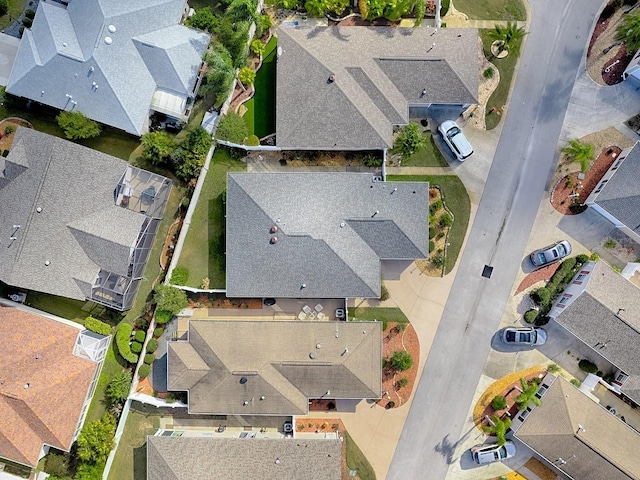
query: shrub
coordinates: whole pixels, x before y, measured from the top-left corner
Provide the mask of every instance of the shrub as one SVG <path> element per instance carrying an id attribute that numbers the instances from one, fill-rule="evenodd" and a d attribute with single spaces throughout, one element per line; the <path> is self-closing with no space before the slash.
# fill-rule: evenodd
<path id="1" fill-rule="evenodd" d="M 248 67 L 243 67 L 238 73 L 238 79 L 246 86 L 252 85 L 255 80 L 256 72 L 252 69 Z"/>
<path id="2" fill-rule="evenodd" d="M 108 399 L 113 403 L 125 400 L 128 396 L 130 389 L 132 380 L 132 376 L 131 372 L 127 370 L 123 370 L 112 377 L 107 386 L 105 393 Z"/>
<path id="3" fill-rule="evenodd" d="M 551 364 L 547 367 L 547 371 L 550 373 L 555 374 L 559 372 L 560 372 L 561 368 L 556 364 Z"/>
<path id="4" fill-rule="evenodd" d="M 156 322 L 158 325 L 162 325 L 168 323 L 174 315 L 169 311 L 163 310 L 156 310 L 155 317 Z M 154 333 L 155 335 L 155 330 Z"/>
<path id="5" fill-rule="evenodd" d="M 599 260 L 600 256 L 596 253 L 592 253 L 590 257 L 589 258 L 590 261 L 595 261 Z"/>
<path id="6" fill-rule="evenodd" d="M 397 371 L 405 371 L 412 367 L 413 361 L 411 355 L 407 352 L 403 350 L 399 350 L 394 352 L 390 360 L 390 364 L 393 369 Z"/>
<path id="7" fill-rule="evenodd" d="M 494 69 L 491 67 L 487 67 L 483 72 L 483 76 L 485 79 L 489 79 L 493 78 L 494 74 Z"/>
<path id="8" fill-rule="evenodd" d="M 188 305 L 187 297 L 185 292 L 175 287 L 163 284 L 158 284 L 154 290 L 154 299 L 159 310 L 165 310 L 173 314 L 175 314 L 179 312 Z"/>
<path id="9" fill-rule="evenodd" d="M 45 456 L 45 462 L 44 471 L 52 476 L 55 476 L 61 478 L 66 477 L 69 466 L 69 459 L 67 455 L 51 452 Z"/>
<path id="10" fill-rule="evenodd" d="M 598 368 L 595 364 L 590 361 L 586 359 L 583 359 L 579 361 L 579 366 L 580 370 L 585 371 L 583 372 L 595 374 L 598 370 Z"/>
<path id="11" fill-rule="evenodd" d="M 250 47 L 251 51 L 256 55 L 262 55 L 265 49 L 265 45 L 258 39 L 251 41 Z"/>
<path id="12" fill-rule="evenodd" d="M 390 296 L 388 290 L 384 284 L 385 283 L 381 283 L 381 293 L 380 298 L 379 296 L 380 301 L 384 301 L 388 300 Z"/>
<path id="13" fill-rule="evenodd" d="M 185 267 L 176 267 L 173 271 L 171 276 L 170 283 L 174 285 L 186 285 L 189 277 L 189 270 Z"/>
<path id="14" fill-rule="evenodd" d="M 400 378 L 397 382 L 397 385 L 399 388 L 403 388 L 407 386 L 409 382 L 407 378 L 406 377 L 402 377 L 404 378 Z"/>
<path id="15" fill-rule="evenodd" d="M 110 452 L 113 448 L 115 444 L 114 439 L 116 428 L 116 419 L 110 413 L 105 413 L 102 418 L 91 423 L 83 428 L 77 440 L 77 457 L 84 462 L 95 463 L 105 462 Z"/>
<path id="16" fill-rule="evenodd" d="M 134 337 L 137 342 L 143 343 L 145 339 L 146 335 L 144 331 L 139 330 L 135 332 Z"/>
<path id="17" fill-rule="evenodd" d="M 379 156 L 372 153 L 368 153 L 362 157 L 362 161 L 365 166 L 370 167 L 379 167 L 383 164 L 383 159 Z"/>
<path id="18" fill-rule="evenodd" d="M 501 410 L 507 407 L 507 402 L 505 397 L 501 395 L 498 395 L 493 398 L 491 404 L 494 410 Z"/>
<path id="19" fill-rule="evenodd" d="M 146 353 L 144 357 L 144 363 L 149 365 L 153 363 L 155 359 L 155 355 L 152 353 Z"/>
<path id="20" fill-rule="evenodd" d="M 530 309 L 524 314 L 524 318 L 526 322 L 530 324 L 535 322 L 539 314 L 539 311 L 535 309 Z"/>
<path id="21" fill-rule="evenodd" d="M 576 256 L 576 263 L 579 264 L 580 264 L 580 266 L 584 265 L 585 263 L 589 261 L 589 257 L 587 255 L 583 254 L 580 254 Z"/>
<path id="22" fill-rule="evenodd" d="M 438 199 L 429 206 L 429 212 L 431 215 L 435 215 L 439 210 L 443 208 L 443 203 L 441 199 Z"/>
<path id="23" fill-rule="evenodd" d="M 255 135 L 250 135 L 246 138 L 245 143 L 245 145 L 250 146 L 259 146 L 260 144 L 260 139 Z"/>
<path id="24" fill-rule="evenodd" d="M 431 239 L 435 237 L 436 233 L 436 229 L 434 227 L 430 226 L 429 229 L 429 239 Z"/>
<path id="25" fill-rule="evenodd" d="M 77 467 L 76 472 L 73 478 L 75 480 L 102 480 L 105 466 L 105 462 L 94 463 L 80 462 Z M 60 480 L 68 480 L 68 477 L 63 477 L 65 478 Z M 49 480 L 55 480 L 50 477 L 49 476 Z"/>
<path id="26" fill-rule="evenodd" d="M 544 287 L 540 287 L 532 292 L 531 295 L 532 300 L 538 305 L 545 306 L 549 305 L 551 299 L 551 295 L 550 290 Z"/>
<path id="27" fill-rule="evenodd" d="M 619 267 L 615 265 L 611 265 L 612 270 L 613 270 L 618 273 L 621 273 L 622 271 L 623 270 Z"/>
<path id="28" fill-rule="evenodd" d="M 261 27 L 263 32 L 266 31 L 271 28 L 272 24 L 271 17 L 270 19 L 269 15 L 264 14 L 260 16 L 260 21 Z"/>
<path id="29" fill-rule="evenodd" d="M 153 334 L 154 337 L 159 338 L 164 332 L 164 328 L 160 326 L 156 328 L 155 327 Z M 157 316 L 157 311 L 156 313 L 156 318 Z"/>
<path id="30" fill-rule="evenodd" d="M 216 129 L 216 138 L 238 144 L 242 144 L 245 139 L 248 135 L 248 128 L 245 119 L 236 113 L 229 112 L 220 119 L 218 126 Z"/>
<path id="31" fill-rule="evenodd" d="M 133 353 L 140 353 L 142 350 L 142 345 L 140 342 L 134 341 L 132 343 L 130 348 Z"/>
<path id="32" fill-rule="evenodd" d="M 27 28 L 29 28 L 32 26 L 33 22 L 34 21 L 30 18 L 25 18 L 22 20 L 22 24 Z"/>
<path id="33" fill-rule="evenodd" d="M 606 240 L 603 245 L 605 248 L 610 249 L 614 248 L 617 244 L 617 243 L 614 239 L 610 238 Z"/>
<path id="34" fill-rule="evenodd" d="M 429 252 L 432 252 L 434 250 L 435 246 L 434 242 L 433 240 L 429 240 Z"/>
<path id="35" fill-rule="evenodd" d="M 26 9 L 24 13 L 25 17 L 28 18 L 33 19 L 35 16 L 35 11 L 31 9 Z"/>
<path id="36" fill-rule="evenodd" d="M 8 135 L 14 133 L 15 131 L 15 126 L 13 125 L 7 125 L 4 130 L 4 134 Z"/>
<path id="37" fill-rule="evenodd" d="M 570 383 L 576 387 L 579 387 L 581 383 L 580 380 L 574 378 L 570 380 Z"/>
<path id="38" fill-rule="evenodd" d="M 56 118 L 58 124 L 64 132 L 67 139 L 75 140 L 78 139 L 87 139 L 100 135 L 101 129 L 99 125 L 79 111 L 62 111 Z"/>
<path id="39" fill-rule="evenodd" d="M 141 379 L 148 377 L 151 371 L 151 367 L 146 364 L 142 364 L 144 365 L 141 365 L 138 371 L 138 374 Z"/>
<path id="40" fill-rule="evenodd" d="M 538 326 L 543 326 L 549 323 L 550 319 L 550 317 L 546 315 L 540 315 L 536 318 L 535 323 L 535 325 Z"/>
<path id="41" fill-rule="evenodd" d="M 401 130 L 394 143 L 394 151 L 395 151 L 401 154 L 403 160 L 407 159 L 426 145 L 426 141 L 420 130 L 420 126 L 417 123 L 411 122 Z"/>
<path id="42" fill-rule="evenodd" d="M 453 220 L 449 214 L 448 213 L 444 213 L 440 218 L 439 222 L 440 226 L 445 227 L 449 227 L 453 224 Z"/>
<path id="43" fill-rule="evenodd" d="M 393 401 L 389 401 L 386 406 L 386 408 L 391 409 L 389 408 L 394 408 L 395 406 L 395 402 Z"/>
<path id="44" fill-rule="evenodd" d="M 116 345 L 121 356 L 125 360 L 130 363 L 136 363 L 138 360 L 138 355 L 132 352 L 129 343 L 132 331 L 133 328 L 131 324 L 125 322 L 121 322 L 118 326 L 116 330 Z"/>
<path id="45" fill-rule="evenodd" d="M 147 343 L 146 350 L 148 353 L 152 353 L 156 351 L 158 347 L 158 342 L 156 339 L 152 339 Z"/>
<path id="46" fill-rule="evenodd" d="M 85 325 L 84 323 L 85 328 L 93 332 L 97 333 L 101 335 L 107 336 L 111 334 L 112 327 L 109 325 L 99 320 L 90 316 L 85 319 Z"/>

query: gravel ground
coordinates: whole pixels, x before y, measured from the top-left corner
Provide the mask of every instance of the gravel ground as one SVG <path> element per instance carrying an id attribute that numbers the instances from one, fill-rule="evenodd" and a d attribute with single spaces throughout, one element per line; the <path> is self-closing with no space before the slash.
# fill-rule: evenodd
<path id="1" fill-rule="evenodd" d="M 610 65 L 619 54 L 621 49 L 625 46 L 617 46 L 613 48 L 604 55 L 603 50 L 612 45 L 616 42 L 615 37 L 617 26 L 621 23 L 624 11 L 629 6 L 624 6 L 616 11 L 609 19 L 599 19 L 599 23 L 596 27 L 593 35 L 597 36 L 596 40 L 590 45 L 590 54 L 587 55 L 587 71 L 592 79 L 599 84 L 605 86 L 607 84 L 603 78 L 603 71 L 604 67 Z M 624 56 L 620 63 L 616 65 L 617 69 L 624 70 L 630 59 L 625 61 Z"/>

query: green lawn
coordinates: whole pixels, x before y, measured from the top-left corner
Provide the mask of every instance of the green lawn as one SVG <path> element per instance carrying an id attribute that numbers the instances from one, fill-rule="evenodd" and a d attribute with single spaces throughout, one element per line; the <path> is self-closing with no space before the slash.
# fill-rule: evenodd
<path id="1" fill-rule="evenodd" d="M 385 324 L 388 322 L 409 323 L 409 319 L 405 315 L 399 308 L 379 307 L 367 307 L 363 308 L 353 307 L 349 307 L 348 310 L 349 320 L 356 321 L 381 321 Z"/>
<path id="2" fill-rule="evenodd" d="M 357 470 L 359 480 L 375 480 L 376 478 L 375 472 L 369 462 L 350 435 L 345 430 L 344 435 L 346 443 L 346 459 L 348 467 L 351 469 Z"/>
<path id="3" fill-rule="evenodd" d="M 255 90 L 255 94 L 253 98 L 244 104 L 247 110 L 243 117 L 248 125 L 249 134 L 254 134 L 260 138 L 275 132 L 275 119 L 276 77 L 276 56 L 277 38 L 273 36 L 267 44 L 263 56 L 263 63 L 261 67 L 257 72 L 254 84 Z"/>
<path id="4" fill-rule="evenodd" d="M 428 176 L 427 175 L 419 176 L 390 175 L 386 177 L 388 181 L 414 181 L 429 182 L 430 185 L 440 187 L 444 198 L 444 202 L 454 216 L 454 221 L 449 234 L 449 245 L 445 262 L 444 274 L 451 272 L 456 262 L 462 246 L 469 222 L 470 214 L 470 200 L 467 192 L 461 180 L 456 176 L 450 175 Z"/>
<path id="5" fill-rule="evenodd" d="M 455 9 L 465 13 L 470 19 L 477 20 L 489 20 L 522 21 L 526 20 L 526 11 L 522 0 L 455 0 Z"/>
<path id="6" fill-rule="evenodd" d="M 132 402 L 132 406 L 127 419 L 124 431 L 119 444 L 108 478 L 110 480 L 146 480 L 146 446 L 147 436 L 155 433 L 159 426 L 160 416 L 156 407 L 143 405 L 137 402 Z"/>
<path id="7" fill-rule="evenodd" d="M 26 0 L 8 0 L 8 7 L 9 5 L 8 15 L 0 16 L 0 29 L 4 29 L 8 27 L 14 23 L 14 19 L 17 19 L 22 13 L 25 8 Z M 36 9 L 32 7 L 32 9 Z"/>
<path id="8" fill-rule="evenodd" d="M 51 314 L 83 324 L 85 319 L 90 313 L 86 311 L 82 311 L 82 308 L 87 302 L 47 294 L 39 292 L 32 291 L 27 293 L 27 297 L 26 304 L 37 309 Z"/>
<path id="9" fill-rule="evenodd" d="M 436 167 L 445 167 L 449 165 L 435 144 L 432 133 L 430 132 L 424 132 L 423 135 L 426 139 L 426 143 L 425 147 L 415 153 L 408 159 L 402 161 L 402 166 Z"/>
<path id="10" fill-rule="evenodd" d="M 226 189 L 226 174 L 230 171 L 243 171 L 247 167 L 244 163 L 231 157 L 227 149 L 218 146 L 214 154 L 196 207 L 191 222 L 177 266 L 187 268 L 189 272 L 188 286 L 199 287 L 206 276 L 210 279 L 210 288 L 225 288 L 225 231 L 223 193 Z"/>
<path id="11" fill-rule="evenodd" d="M 125 363 L 120 357 L 116 350 L 117 348 L 112 337 L 112 341 L 107 352 L 101 373 L 94 394 L 92 401 L 89 408 L 85 422 L 85 426 L 96 420 L 100 419 L 105 412 L 107 405 L 105 401 L 105 391 L 108 384 L 113 376 L 125 368 L 120 362 Z"/>
<path id="12" fill-rule="evenodd" d="M 518 56 L 513 52 L 509 53 L 505 58 L 500 59 L 493 57 L 490 51 L 492 41 L 489 35 L 489 30 L 485 29 L 480 29 L 480 35 L 482 40 L 485 57 L 498 68 L 500 75 L 500 81 L 498 86 L 489 99 L 486 108 L 486 126 L 487 130 L 493 129 L 498 125 L 504 114 L 504 106 L 506 106 L 517 62 Z M 516 51 L 521 47 L 521 41 L 518 42 Z M 490 113 L 493 108 L 494 112 Z"/>

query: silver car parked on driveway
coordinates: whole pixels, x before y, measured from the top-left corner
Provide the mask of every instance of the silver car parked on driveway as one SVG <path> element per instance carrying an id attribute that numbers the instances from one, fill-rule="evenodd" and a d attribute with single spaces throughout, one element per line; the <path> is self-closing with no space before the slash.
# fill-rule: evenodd
<path id="1" fill-rule="evenodd" d="M 501 337 L 504 343 L 512 345 L 526 345 L 530 346 L 537 345 L 543 345 L 547 339 L 547 333 L 543 328 L 529 327 L 508 327 L 503 330 Z"/>

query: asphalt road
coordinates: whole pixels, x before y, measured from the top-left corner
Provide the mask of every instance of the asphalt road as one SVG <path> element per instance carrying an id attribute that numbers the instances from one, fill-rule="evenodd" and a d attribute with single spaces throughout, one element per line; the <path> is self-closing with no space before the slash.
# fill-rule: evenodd
<path id="1" fill-rule="evenodd" d="M 518 270 L 540 201 L 557 159 L 557 143 L 580 60 L 585 50 L 596 14 L 602 4 L 602 0 L 531 0 L 532 19 L 504 126 L 470 236 L 390 468 L 387 479 L 445 479 L 449 464 L 459 461 L 456 445 L 468 432 L 461 432 L 491 346 L 491 339 L 497 329 Z M 481 277 L 485 264 L 493 267 L 491 278 Z"/>

